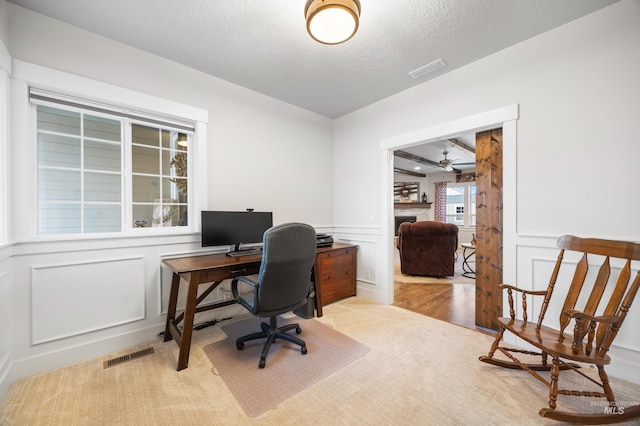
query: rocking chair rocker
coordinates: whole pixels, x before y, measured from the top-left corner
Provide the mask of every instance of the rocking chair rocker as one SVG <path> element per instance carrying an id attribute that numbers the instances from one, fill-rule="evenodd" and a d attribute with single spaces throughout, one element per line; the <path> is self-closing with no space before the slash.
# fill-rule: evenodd
<path id="1" fill-rule="evenodd" d="M 510 316 L 498 318 L 499 330 L 487 356 L 480 356 L 481 361 L 507 368 L 524 369 L 547 386 L 549 390 L 549 407 L 539 410 L 540 416 L 567 422 L 597 424 L 625 421 L 640 416 L 640 406 L 622 407 L 616 401 L 604 368 L 611 361 L 607 353 L 615 338 L 640 287 L 640 271 L 636 272 L 635 277 L 631 283 L 631 262 L 640 260 L 640 244 L 636 243 L 596 239 L 584 239 L 568 235 L 560 238 L 557 243 L 560 250 L 548 287 L 545 291 L 531 291 L 519 289 L 511 285 L 501 284 L 500 288 L 507 290 Z M 576 266 L 574 274 L 560 314 L 560 330 L 542 325 L 558 276 L 565 250 L 583 253 Z M 572 396 L 601 397 L 608 399 L 601 413 L 583 413 L 565 412 L 556 410 L 558 394 Z M 559 388 L 560 370 L 571 370 L 581 375 L 600 388 L 596 390 L 569 390 Z M 537 348 L 540 352 L 511 348 L 499 345 L 506 330 Z M 543 299 L 537 323 L 527 321 L 527 301 L 542 295 Z M 623 265 L 611 292 L 605 292 L 611 272 L 611 259 L 619 259 Z M 589 264 L 594 258 L 603 259 L 593 284 L 584 286 Z M 600 381 L 588 376 L 579 370 L 580 366 L 575 362 L 595 365 L 599 374 Z M 541 356 L 540 364 L 524 364 L 512 354 L 517 353 Z M 522 320 L 515 317 L 513 291 L 520 292 L 522 300 Z M 506 356 L 509 360 L 498 359 L 493 356 L 497 350 Z M 550 381 L 544 378 L 536 371 L 550 371 Z M 573 320 L 574 330 L 572 335 L 564 331 Z M 581 309 L 575 308 L 580 300 Z M 549 355 L 553 362 L 547 363 Z M 605 303 L 598 309 L 601 301 Z"/>

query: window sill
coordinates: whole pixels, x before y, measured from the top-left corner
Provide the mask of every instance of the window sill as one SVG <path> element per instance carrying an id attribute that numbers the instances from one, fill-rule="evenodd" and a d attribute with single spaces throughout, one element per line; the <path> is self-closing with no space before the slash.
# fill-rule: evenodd
<path id="1" fill-rule="evenodd" d="M 112 236 L 97 235 L 90 237 L 68 236 L 64 239 L 59 236 L 39 237 L 33 239 L 14 242 L 14 255 L 25 255 L 41 253 L 69 252 L 80 251 L 129 249 L 139 247 L 165 246 L 176 245 L 189 245 L 199 249 L 201 242 L 200 232 L 190 231 L 180 233 L 146 234 L 142 233 L 133 235 L 132 234 Z"/>

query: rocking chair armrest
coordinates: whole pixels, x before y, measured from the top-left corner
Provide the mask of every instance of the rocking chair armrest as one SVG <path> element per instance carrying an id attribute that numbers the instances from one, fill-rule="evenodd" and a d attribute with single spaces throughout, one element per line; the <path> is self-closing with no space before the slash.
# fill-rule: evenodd
<path id="1" fill-rule="evenodd" d="M 521 294 L 522 304 L 522 319 L 526 322 L 528 321 L 527 312 L 527 295 L 536 296 L 545 296 L 547 293 L 547 291 L 533 291 L 521 289 L 511 285 L 502 283 L 498 285 L 500 289 L 507 290 L 508 303 L 509 307 L 510 317 L 512 320 L 516 320 L 516 312 L 514 308 L 514 302 L 513 291 L 517 291 Z"/>
<path id="2" fill-rule="evenodd" d="M 497 285 L 502 289 L 509 289 L 520 292 L 526 294 L 539 296 L 543 296 L 546 295 L 547 291 L 534 291 L 521 289 L 517 287 L 507 284 L 502 283 L 504 284 L 502 284 Z"/>
<path id="3" fill-rule="evenodd" d="M 595 321 L 593 322 L 603 323 L 614 324 L 620 321 L 619 317 L 611 315 L 605 316 L 595 316 L 589 315 L 583 312 L 578 310 L 573 309 L 566 311 L 566 315 L 570 318 L 579 319 L 585 319 L 589 321 Z"/>
<path id="4" fill-rule="evenodd" d="M 566 310 L 564 314 L 571 318 L 576 320 L 574 331 L 572 348 L 574 354 L 578 354 L 582 349 L 586 355 L 592 354 L 595 331 L 600 324 L 608 324 L 614 327 L 618 327 L 622 320 L 622 318 L 611 315 L 601 316 L 594 316 L 574 309 Z M 600 343 L 596 343 L 596 347 L 600 348 Z M 582 341 L 587 336 L 587 342 Z"/>

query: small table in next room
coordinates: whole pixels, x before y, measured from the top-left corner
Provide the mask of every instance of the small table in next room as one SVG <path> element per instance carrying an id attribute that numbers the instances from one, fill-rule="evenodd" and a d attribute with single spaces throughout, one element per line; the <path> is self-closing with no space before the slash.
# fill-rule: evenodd
<path id="1" fill-rule="evenodd" d="M 468 243 L 464 243 L 460 245 L 463 247 L 463 259 L 462 263 L 463 273 L 462 275 L 468 278 L 476 278 L 475 266 L 475 262 L 476 246 Z M 471 266 L 471 263 L 473 263 L 474 267 Z M 469 259 L 473 256 L 473 260 Z"/>

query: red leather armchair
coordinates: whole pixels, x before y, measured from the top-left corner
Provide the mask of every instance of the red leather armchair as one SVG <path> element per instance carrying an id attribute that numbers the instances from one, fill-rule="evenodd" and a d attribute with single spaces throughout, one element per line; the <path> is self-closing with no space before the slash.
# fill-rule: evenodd
<path id="1" fill-rule="evenodd" d="M 406 222 L 401 224 L 398 230 L 398 239 L 397 246 L 399 250 L 401 266 L 401 273 L 409 275 L 420 275 L 441 277 L 454 275 L 455 263 L 455 255 L 458 245 L 458 227 L 454 224 L 449 224 L 432 221 L 420 221 L 412 223 Z"/>

